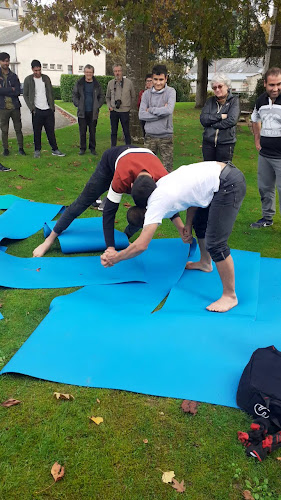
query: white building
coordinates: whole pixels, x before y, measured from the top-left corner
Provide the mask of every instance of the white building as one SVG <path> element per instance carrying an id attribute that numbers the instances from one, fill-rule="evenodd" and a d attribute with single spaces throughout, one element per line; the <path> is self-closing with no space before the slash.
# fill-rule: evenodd
<path id="1" fill-rule="evenodd" d="M 81 54 L 72 50 L 71 45 L 75 41 L 76 33 L 75 29 L 71 28 L 66 42 L 61 41 L 60 39 L 51 34 L 45 35 L 40 31 L 37 33 L 32 33 L 26 30 L 22 31 L 17 22 L 12 22 L 8 27 L 5 21 L 1 23 L 0 30 L 0 52 L 7 52 L 10 56 L 10 67 L 18 76 L 22 84 L 27 75 L 31 74 L 31 60 L 38 59 L 42 65 L 42 72 L 50 77 L 53 85 L 60 85 L 60 78 L 61 74 L 79 74 L 83 75 L 85 65 L 90 64 L 94 66 L 95 70 L 95 75 L 105 75 L 106 69 L 106 51 L 102 49 L 98 56 L 94 56 L 93 52 L 88 52 Z"/>
<path id="2" fill-rule="evenodd" d="M 208 68 L 208 90 L 211 90 L 210 83 L 215 73 L 225 73 L 232 82 L 232 90 L 236 93 L 252 93 L 255 89 L 257 81 L 261 78 L 263 70 L 263 58 L 259 59 L 258 64 L 250 64 L 246 62 L 244 58 L 224 58 L 213 62 Z M 191 92 L 196 94 L 197 67 L 197 63 L 187 74 L 186 77 L 191 80 Z"/>

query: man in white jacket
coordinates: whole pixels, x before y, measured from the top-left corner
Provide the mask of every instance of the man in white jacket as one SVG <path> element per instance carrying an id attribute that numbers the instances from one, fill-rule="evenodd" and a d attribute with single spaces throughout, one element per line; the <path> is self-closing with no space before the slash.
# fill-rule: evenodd
<path id="1" fill-rule="evenodd" d="M 145 147 L 151 150 L 156 154 L 159 153 L 163 164 L 168 172 L 173 171 L 173 115 L 176 99 L 176 93 L 175 89 L 167 85 L 167 69 L 165 65 L 155 65 L 152 71 L 153 77 L 153 88 L 146 90 L 143 94 L 139 110 L 139 119 L 145 121 L 145 138 L 144 143 Z"/>

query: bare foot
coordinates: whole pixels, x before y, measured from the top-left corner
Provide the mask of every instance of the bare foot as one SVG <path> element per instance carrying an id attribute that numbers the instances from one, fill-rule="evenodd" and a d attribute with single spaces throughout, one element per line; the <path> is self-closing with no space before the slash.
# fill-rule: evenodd
<path id="1" fill-rule="evenodd" d="M 222 297 L 208 306 L 207 305 L 206 309 L 212 312 L 226 312 L 231 309 L 235 307 L 238 303 L 238 300 L 236 295 L 230 296 L 226 296 L 222 295 Z"/>
<path id="2" fill-rule="evenodd" d="M 47 240 L 46 239 L 43 243 L 36 248 L 34 249 L 33 253 L 33 257 L 40 257 L 44 256 L 44 254 L 48 251 L 52 244 L 52 243 L 47 242 Z"/>
<path id="3" fill-rule="evenodd" d="M 199 262 L 194 262 L 188 261 L 185 267 L 185 269 L 192 270 L 200 270 L 206 272 L 210 272 L 213 270 L 212 263 L 197 261 Z"/>

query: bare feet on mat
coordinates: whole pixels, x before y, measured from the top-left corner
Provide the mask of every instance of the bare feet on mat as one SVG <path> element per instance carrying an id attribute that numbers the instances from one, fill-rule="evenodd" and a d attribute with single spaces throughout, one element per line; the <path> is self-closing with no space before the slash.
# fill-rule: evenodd
<path id="1" fill-rule="evenodd" d="M 206 272 L 210 272 L 213 270 L 212 263 L 210 262 L 201 262 L 203 261 L 194 262 L 188 261 L 185 267 L 185 269 L 192 270 L 200 270 Z"/>
<path id="2" fill-rule="evenodd" d="M 222 297 L 208 306 L 207 305 L 206 309 L 212 312 L 226 312 L 235 307 L 238 303 L 237 297 L 236 295 L 230 296 L 222 295 Z"/>
<path id="3" fill-rule="evenodd" d="M 53 243 L 48 243 L 46 239 L 42 244 L 35 248 L 33 252 L 33 257 L 40 257 L 44 256 L 44 254 L 48 251 L 52 244 Z"/>

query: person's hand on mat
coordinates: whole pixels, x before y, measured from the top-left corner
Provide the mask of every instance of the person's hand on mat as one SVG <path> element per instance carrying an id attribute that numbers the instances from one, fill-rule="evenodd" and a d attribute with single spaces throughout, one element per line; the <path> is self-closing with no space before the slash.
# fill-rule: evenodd
<path id="1" fill-rule="evenodd" d="M 187 243 L 192 244 L 193 241 L 192 230 L 190 227 L 186 226 L 184 226 L 183 231 L 182 239 L 184 243 Z"/>
<path id="2" fill-rule="evenodd" d="M 111 267 L 116 263 L 114 259 L 115 259 L 118 254 L 118 252 L 113 248 L 108 248 L 101 256 L 101 264 L 105 267 Z"/>
<path id="3" fill-rule="evenodd" d="M 42 257 L 50 248 L 54 242 L 58 234 L 53 231 L 52 231 L 42 244 L 35 248 L 33 252 L 33 257 Z"/>

